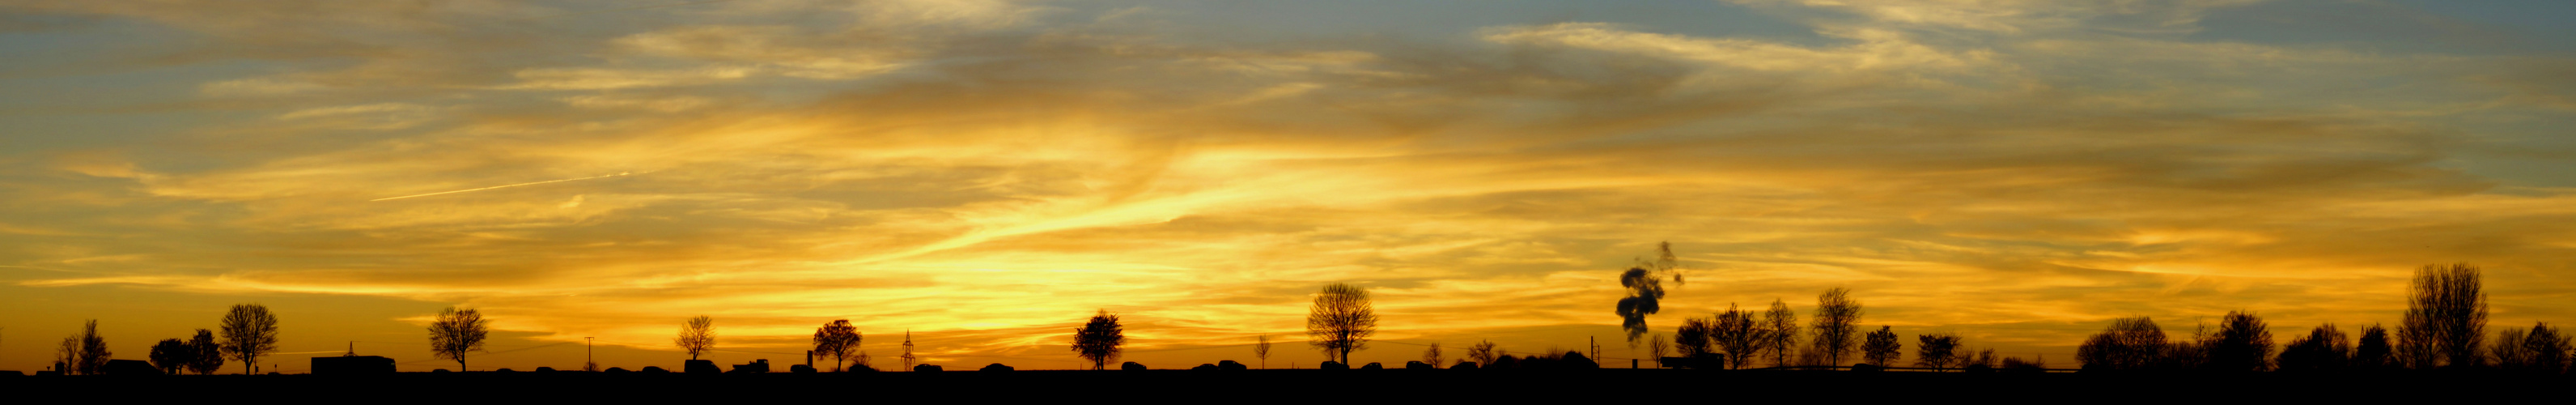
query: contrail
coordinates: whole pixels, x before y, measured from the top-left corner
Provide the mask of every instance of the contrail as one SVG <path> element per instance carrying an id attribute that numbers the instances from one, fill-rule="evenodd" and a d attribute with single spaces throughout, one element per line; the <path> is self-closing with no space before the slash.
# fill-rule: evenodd
<path id="1" fill-rule="evenodd" d="M 631 175 L 631 172 L 622 172 L 617 174 L 589 177 L 555 180 L 534 182 L 488 187 L 432 193 L 375 199 L 369 202 L 438 195 L 503 188 L 531 185 L 602 178 L 624 176 Z"/>

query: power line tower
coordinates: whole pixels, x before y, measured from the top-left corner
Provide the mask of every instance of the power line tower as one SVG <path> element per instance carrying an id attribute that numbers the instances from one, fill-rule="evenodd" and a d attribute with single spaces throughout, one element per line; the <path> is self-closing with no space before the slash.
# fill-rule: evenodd
<path id="1" fill-rule="evenodd" d="M 903 352 L 900 357 L 902 361 L 904 370 L 909 371 L 915 366 L 916 358 L 913 353 L 914 345 L 908 329 L 907 329 L 903 345 Z"/>
<path id="2" fill-rule="evenodd" d="M 598 368 L 593 355 L 594 351 L 592 342 L 595 337 L 585 337 L 585 364 L 584 371 L 597 372 Z"/>

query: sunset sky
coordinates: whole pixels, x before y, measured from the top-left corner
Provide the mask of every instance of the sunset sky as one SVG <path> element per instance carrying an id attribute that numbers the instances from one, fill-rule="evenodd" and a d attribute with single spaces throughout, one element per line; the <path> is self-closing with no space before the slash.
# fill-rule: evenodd
<path id="1" fill-rule="evenodd" d="M 2279 342 L 2318 324 L 2395 324 L 2414 267 L 2462 261 L 2485 267 L 2494 328 L 2576 320 L 2576 25 L 2576 2 L 1959 0 L 1404 1 L 588 0 L 267 1 L 0 0 L 0 370 L 44 370 L 60 340 L 94 318 L 119 359 L 144 359 L 152 342 L 214 327 L 229 304 L 262 302 L 283 320 L 279 371 L 302 372 L 307 357 L 356 351 L 395 358 L 406 372 L 456 367 L 427 352 L 426 319 L 450 305 L 482 310 L 497 333 L 472 368 L 580 368 L 583 337 L 596 337 L 602 367 L 680 366 L 671 338 L 685 317 L 716 318 L 720 363 L 798 363 L 816 326 L 848 318 L 880 368 L 892 366 L 907 328 L 930 364 L 1055 369 L 1087 365 L 1067 348 L 1073 329 L 1098 308 L 1124 316 L 1131 360 L 1163 369 L 1254 358 L 1249 346 L 1261 334 L 1279 342 L 1268 365 L 1311 367 L 1325 357 L 1304 345 L 1305 307 L 1319 286 L 1348 281 L 1374 292 L 1382 339 L 1353 359 L 1401 365 L 1435 342 L 1452 350 L 1488 338 L 1510 351 L 1575 350 L 1597 337 L 1607 358 L 1634 358 L 1614 315 L 1619 272 L 1669 240 L 1685 269 L 1649 325 L 1667 334 L 1686 317 L 1783 300 L 1808 316 L 1820 291 L 1845 286 L 1867 308 L 1862 324 L 1914 334 L 1956 331 L 1968 345 L 2073 368 L 2073 346 L 2115 317 L 2149 315 L 2179 336 L 2234 309 L 2260 313 Z"/>

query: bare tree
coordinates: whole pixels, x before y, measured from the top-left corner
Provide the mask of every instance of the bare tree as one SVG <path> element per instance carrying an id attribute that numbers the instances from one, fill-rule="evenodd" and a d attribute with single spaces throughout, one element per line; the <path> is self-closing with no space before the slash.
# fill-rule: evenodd
<path id="1" fill-rule="evenodd" d="M 1660 312 L 1659 301 L 1666 293 L 1661 285 L 1662 278 L 1668 275 L 1679 285 L 1684 279 L 1677 273 L 1678 262 L 1668 241 L 1658 245 L 1658 259 L 1650 261 L 1639 258 L 1636 265 L 1622 273 L 1620 281 L 1628 294 L 1617 302 L 1616 313 L 1624 319 L 1622 324 L 1631 348 L 1635 348 L 1649 329 L 1646 323 L 1646 316 Z"/>
<path id="2" fill-rule="evenodd" d="M 174 338 L 161 341 L 151 347 L 148 359 L 155 367 L 160 369 L 165 374 L 177 375 L 190 362 L 194 360 L 195 355 L 186 341 Z"/>
<path id="3" fill-rule="evenodd" d="M 1666 335 L 1658 333 L 1650 336 L 1648 343 L 1651 356 L 1658 368 L 1665 367 L 1661 360 L 1670 353 L 1670 338 Z"/>
<path id="4" fill-rule="evenodd" d="M 245 374 L 250 374 L 257 360 L 261 355 L 276 351 L 279 334 L 276 317 L 263 304 L 238 304 L 231 307 L 219 325 L 222 341 L 220 348 L 229 359 L 241 361 L 245 367 Z"/>
<path id="5" fill-rule="evenodd" d="M 1077 329 L 1072 348 L 1080 357 L 1093 362 L 1095 371 L 1105 369 L 1105 363 L 1118 357 L 1121 351 L 1120 346 L 1124 344 L 1123 328 L 1119 322 L 1119 317 L 1100 309 L 1086 323 L 1082 328 Z"/>
<path id="6" fill-rule="evenodd" d="M 1735 305 L 1731 303 L 1726 311 L 1716 315 L 1710 333 L 1710 340 L 1720 349 L 1725 352 L 1724 365 L 1726 369 L 1741 369 L 1748 366 L 1758 355 L 1767 341 L 1765 332 L 1757 327 L 1758 321 L 1755 313 L 1741 310 Z"/>
<path id="7" fill-rule="evenodd" d="M 2090 368 L 2099 368 L 2111 370 L 2135 370 L 2148 368 L 2157 362 L 2168 345 L 2165 333 L 2147 316 L 2115 319 L 2104 331 L 2090 336 L 2077 350 L 2078 361 Z"/>
<path id="8" fill-rule="evenodd" d="M 1689 359 L 1688 367 L 1699 368 L 1716 368 L 1723 369 L 1725 365 L 1717 356 L 1721 350 L 1714 343 L 1716 319 L 1712 318 L 1686 318 L 1674 335 L 1674 346 L 1680 357 Z"/>
<path id="9" fill-rule="evenodd" d="M 835 361 L 834 371 L 844 370 L 843 365 L 863 343 L 863 335 L 846 319 L 829 322 L 819 327 L 812 339 L 815 355 L 830 355 Z"/>
<path id="10" fill-rule="evenodd" d="M 1954 333 L 1943 332 L 1926 335 L 1918 335 L 1917 355 L 1916 366 L 1929 367 L 1939 371 L 1964 362 L 1957 353 L 1962 339 Z"/>
<path id="11" fill-rule="evenodd" d="M 1759 328 L 1765 330 L 1762 352 L 1768 355 L 1773 366 L 1788 366 L 1801 334 L 1795 313 L 1786 302 L 1776 299 L 1764 313 Z"/>
<path id="12" fill-rule="evenodd" d="M 1850 298 L 1848 289 L 1838 287 L 1829 290 L 1819 296 L 1817 313 L 1813 319 L 1814 340 L 1812 345 L 1821 354 L 1828 365 L 1841 365 L 1842 360 L 1858 346 L 1860 338 L 1856 325 L 1864 313 L 1861 303 Z"/>
<path id="13" fill-rule="evenodd" d="M 1491 367 L 1500 353 L 1495 343 L 1488 340 L 1481 340 L 1476 344 L 1470 346 L 1466 356 L 1478 362 L 1481 367 Z"/>
<path id="14" fill-rule="evenodd" d="M 52 367 L 57 373 L 64 375 L 73 375 L 79 373 L 76 365 L 80 363 L 79 359 L 82 351 L 82 340 L 80 334 L 74 334 L 63 339 L 58 347 Z"/>
<path id="15" fill-rule="evenodd" d="M 2396 355 L 2412 368 L 2427 369 L 2447 366 L 2474 367 L 2481 364 L 2484 354 L 2480 349 L 2487 317 L 2487 305 L 2479 268 L 2465 263 L 2456 263 L 2449 265 L 2427 265 L 2418 269 L 2410 285 L 2411 297 L 2401 325 L 2397 330 Z"/>
<path id="16" fill-rule="evenodd" d="M 190 351 L 194 358 L 187 365 L 187 369 L 200 375 L 207 375 L 217 372 L 226 361 L 219 342 L 216 338 L 213 331 L 205 329 L 197 329 L 189 341 Z"/>
<path id="17" fill-rule="evenodd" d="M 1993 349 L 1988 348 L 1975 351 L 1973 355 L 1962 354 L 1957 362 L 1957 367 L 1964 370 L 1980 368 L 1990 370 L 1998 366 L 1998 360 Z"/>
<path id="18" fill-rule="evenodd" d="M 2283 371 L 2325 371 L 2342 369 L 2349 364 L 2353 349 L 2352 342 L 2347 335 L 2330 323 L 2319 326 L 2306 335 L 2294 338 L 2283 347 L 2275 362 L 2276 369 Z"/>
<path id="19" fill-rule="evenodd" d="M 715 347 L 716 333 L 711 316 L 701 315 L 685 320 L 673 343 L 690 355 L 690 360 L 696 360 L 703 354 L 710 351 Z"/>
<path id="20" fill-rule="evenodd" d="M 2562 333 L 2559 329 L 2542 322 L 2535 325 L 2522 343 L 2531 356 L 2530 365 L 2533 370 L 2546 373 L 2564 372 L 2569 367 L 2571 351 L 2576 351 L 2576 345 L 2572 345 L 2570 336 Z"/>
<path id="21" fill-rule="evenodd" d="M 1347 357 L 1352 350 L 1366 350 L 1366 343 L 1376 330 L 1378 319 L 1374 312 L 1368 292 L 1363 288 L 1343 283 L 1335 283 L 1323 287 L 1312 303 L 1307 326 L 1310 344 L 1328 353 L 1339 353 L 1338 360 L 1346 365 L 1351 361 Z"/>
<path id="22" fill-rule="evenodd" d="M 83 331 L 78 337 L 79 344 L 73 360 L 71 367 L 83 375 L 98 374 L 113 357 L 102 337 L 97 333 L 97 320 L 88 320 Z"/>
<path id="23" fill-rule="evenodd" d="M 2231 311 L 2222 320 L 2215 333 L 2211 335 L 2206 350 L 2210 351 L 2207 366 L 2219 371 L 2262 371 L 2267 369 L 2274 348 L 2272 338 L 2264 321 L 2254 314 L 2240 311 Z"/>
<path id="24" fill-rule="evenodd" d="M 2496 368 L 2503 370 L 2521 371 L 2531 368 L 2532 353 L 2525 344 L 2527 330 L 2515 327 L 2504 327 L 2497 332 L 2493 344 L 2489 345 L 2487 354 Z"/>
<path id="25" fill-rule="evenodd" d="M 2374 324 L 2364 329 L 2353 352 L 2349 366 L 2356 369 L 2375 370 L 2395 366 L 2394 352 L 2386 329 L 2378 324 Z"/>
<path id="26" fill-rule="evenodd" d="M 1863 361 L 1869 364 L 1885 367 L 1890 366 L 1901 357 L 1902 346 L 1898 335 L 1893 333 L 1891 327 L 1883 326 L 1878 330 L 1867 334 L 1861 349 L 1863 356 Z"/>
<path id="27" fill-rule="evenodd" d="M 1438 343 L 1433 343 L 1424 352 L 1422 362 L 1436 367 L 1442 363 L 1443 357 L 1442 351 Z"/>
<path id="28" fill-rule="evenodd" d="M 442 310 L 428 328 L 431 349 L 436 359 L 450 359 L 458 362 L 460 370 L 467 370 L 467 357 L 469 353 L 483 349 L 484 342 L 489 332 L 489 321 L 483 319 L 477 310 L 450 307 Z"/>
<path id="29" fill-rule="evenodd" d="M 1261 362 L 1263 369 L 1266 369 L 1266 359 L 1271 350 L 1272 345 L 1267 335 L 1260 335 L 1257 340 L 1258 343 L 1254 346 L 1254 352 Z"/>

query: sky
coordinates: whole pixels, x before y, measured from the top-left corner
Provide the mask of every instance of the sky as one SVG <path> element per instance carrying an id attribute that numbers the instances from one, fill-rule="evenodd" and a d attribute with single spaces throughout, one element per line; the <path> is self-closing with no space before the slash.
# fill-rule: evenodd
<path id="1" fill-rule="evenodd" d="M 1382 329 L 1354 361 L 1397 363 L 1487 340 L 1513 352 L 1580 350 L 1597 341 L 1611 367 L 1642 356 L 1618 329 L 1619 273 L 1669 241 L 1682 269 L 1649 325 L 1664 334 L 1686 318 L 1779 301 L 1812 315 L 1818 293 L 1841 286 L 1866 308 L 1860 324 L 1912 335 L 1957 332 L 1969 346 L 2072 368 L 2074 345 L 2115 317 L 2150 316 L 2178 336 L 2233 310 L 2259 313 L 2281 343 L 2317 324 L 2395 324 L 2411 271 L 2425 264 L 2467 262 L 2484 268 L 2494 328 L 2576 320 L 2576 148 L 2576 30 L 2560 21 L 2576 3 L 2551 1 L 2215 0 L 1174 1 L 834 0 L 0 1 L 0 268 L 0 370 L 43 370 L 60 340 L 94 318 L 118 358 L 142 359 L 153 342 L 212 327 L 231 304 L 262 303 L 281 318 L 282 348 L 261 367 L 298 373 L 308 357 L 348 352 L 394 357 L 406 372 L 457 366 L 429 355 L 424 326 L 442 307 L 477 308 L 496 332 L 471 368 L 680 366 L 671 338 L 691 315 L 716 319 L 719 363 L 799 363 L 815 327 L 839 318 L 857 324 L 875 366 L 891 367 L 908 331 L 925 362 L 955 367 L 1077 368 L 1070 333 L 1097 309 L 1123 317 L 1129 360 L 1167 369 L 1220 361 L 1310 368 L 1325 357 L 1305 344 L 1303 317 L 1316 289 L 1340 281 L 1370 289 Z M 1250 350 L 1261 335 L 1279 344 L 1265 361 Z"/>

